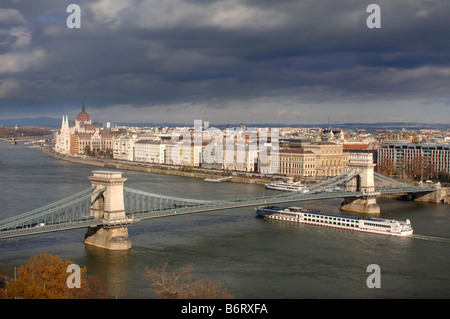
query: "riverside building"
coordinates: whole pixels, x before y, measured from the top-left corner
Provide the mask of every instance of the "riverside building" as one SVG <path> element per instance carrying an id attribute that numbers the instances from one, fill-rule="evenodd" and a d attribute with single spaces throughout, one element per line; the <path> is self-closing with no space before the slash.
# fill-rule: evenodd
<path id="1" fill-rule="evenodd" d="M 393 169 L 401 171 L 411 172 L 416 175 L 426 174 L 429 175 L 434 175 L 443 172 L 450 172 L 450 144 L 422 143 L 418 144 L 408 143 L 395 143 L 382 146 L 378 150 L 378 162 L 382 164 L 388 162 L 392 163 Z"/>
<path id="2" fill-rule="evenodd" d="M 98 153 L 106 153 L 113 154 L 115 136 L 118 135 L 110 130 L 100 128 L 97 122 L 93 124 L 89 115 L 86 111 L 83 102 L 82 110 L 78 115 L 74 123 L 70 124 L 67 115 L 63 116 L 61 129 L 55 132 L 55 151 L 62 154 L 70 155 L 83 154 L 91 152 Z"/>

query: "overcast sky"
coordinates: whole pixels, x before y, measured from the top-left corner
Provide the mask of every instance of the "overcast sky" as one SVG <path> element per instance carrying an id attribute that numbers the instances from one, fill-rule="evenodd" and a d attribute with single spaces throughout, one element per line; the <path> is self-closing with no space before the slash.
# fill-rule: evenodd
<path id="1" fill-rule="evenodd" d="M 450 123 L 450 1 L 442 0 L 275 0 L 69 0 L 0 0 L 0 119 L 47 116 L 60 117 L 67 113 L 72 121 L 80 111 L 83 100 L 90 115 L 101 122 L 180 122 L 193 123 L 194 119 L 209 120 L 212 124 L 235 123 L 280 123 L 293 124 L 358 122 L 405 121 L 436 123 Z M 81 7 L 81 29 L 68 29 L 66 7 L 73 2 Z M 381 7 L 381 29 L 368 29 L 366 7 L 373 2 Z"/>

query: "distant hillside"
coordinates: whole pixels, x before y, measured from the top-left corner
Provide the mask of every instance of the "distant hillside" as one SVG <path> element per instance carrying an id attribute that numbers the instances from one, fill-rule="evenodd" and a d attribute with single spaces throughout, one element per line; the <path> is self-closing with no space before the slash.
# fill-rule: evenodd
<path id="1" fill-rule="evenodd" d="M 326 128 L 331 127 L 339 129 L 364 129 L 369 132 L 378 130 L 379 129 L 433 129 L 445 130 L 450 129 L 450 124 L 430 123 L 404 122 L 380 122 L 378 123 L 333 123 L 327 124 L 323 123 L 307 124 L 298 124 L 270 123 L 251 124 L 253 123 L 216 124 L 212 123 L 211 126 L 223 129 L 229 127 L 237 127 L 244 125 L 247 127 L 315 127 Z M 53 129 L 57 129 L 61 127 L 61 118 L 42 117 L 37 118 L 7 119 L 0 119 L 0 126 L 13 127 L 17 124 L 19 127 L 24 126 L 32 126 L 47 127 Z M 129 123 L 121 122 L 117 123 L 111 122 L 113 124 L 128 126 L 166 126 L 170 127 L 183 126 L 193 126 L 193 120 L 192 123 Z"/>
<path id="2" fill-rule="evenodd" d="M 62 119 L 47 117 L 40 117 L 38 118 L 32 118 L 10 119 L 4 119 L 0 118 L 0 126 L 2 125 L 8 127 L 13 127 L 17 124 L 19 127 L 26 126 L 35 126 L 53 128 L 60 128 Z"/>
<path id="3" fill-rule="evenodd" d="M 43 137 L 52 135 L 52 131 L 48 128 L 32 126 L 33 127 L 19 127 L 17 130 L 13 127 L 8 127 L 2 126 L 4 127 L 0 127 L 0 138 L 22 137 L 33 136 L 41 136 Z"/>

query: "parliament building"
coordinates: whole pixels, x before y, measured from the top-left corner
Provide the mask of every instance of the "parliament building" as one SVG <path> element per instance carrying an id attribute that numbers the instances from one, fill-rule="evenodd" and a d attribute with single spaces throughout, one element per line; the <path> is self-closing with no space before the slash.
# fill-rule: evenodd
<path id="1" fill-rule="evenodd" d="M 61 128 L 55 134 L 55 151 L 62 154 L 72 155 L 79 154 L 85 154 L 95 152 L 103 153 L 107 152 L 113 154 L 115 132 L 113 134 L 110 130 L 106 130 L 99 127 L 98 123 L 92 123 L 90 116 L 85 110 L 84 102 L 81 110 L 74 123 L 70 124 L 67 115 L 63 116 Z"/>

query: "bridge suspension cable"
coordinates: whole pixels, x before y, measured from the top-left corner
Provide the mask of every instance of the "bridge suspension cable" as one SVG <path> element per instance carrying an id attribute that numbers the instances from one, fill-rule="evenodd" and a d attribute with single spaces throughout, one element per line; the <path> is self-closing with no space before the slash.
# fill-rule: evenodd
<path id="1" fill-rule="evenodd" d="M 30 211 L 25 213 L 13 216 L 0 221 L 0 229 L 4 225 L 12 222 L 24 219 L 31 216 L 35 216 L 43 212 L 48 211 L 54 208 L 64 204 L 73 200 L 80 199 L 78 198 L 83 197 L 91 193 L 94 189 L 94 187 L 90 187 L 92 188 L 87 189 L 63 199 L 52 203 L 47 205 Z"/>
<path id="2" fill-rule="evenodd" d="M 124 187 L 124 199 L 127 215 L 131 215 L 135 216 L 138 214 L 163 212 L 172 209 L 185 209 L 191 207 L 205 206 L 217 204 L 217 201 L 203 200 L 180 198 L 145 192 L 138 190 Z"/>
<path id="3" fill-rule="evenodd" d="M 405 188 L 418 187 L 413 185 L 394 180 L 383 175 L 379 173 L 375 172 L 374 173 L 374 179 L 383 182 L 393 185 L 397 185 L 403 188 L 407 187 Z"/>
<path id="4" fill-rule="evenodd" d="M 349 171 L 319 183 L 313 185 L 303 190 L 297 191 L 293 191 L 283 194 L 273 196 L 273 199 L 278 198 L 304 197 L 315 193 L 319 193 L 324 191 L 330 188 L 347 182 L 351 179 L 360 174 L 363 171 L 357 171 L 349 170 Z"/>
<path id="5" fill-rule="evenodd" d="M 5 219 L 5 220 L 0 221 L 0 231 L 3 233 L 14 232 L 12 233 L 24 232 L 40 231 L 39 227 L 43 228 L 58 225 L 64 225 L 68 223 L 83 221 L 93 219 L 90 215 L 91 199 L 105 190 L 104 188 L 93 191 L 96 188 L 92 187 L 69 197 L 31 211 Z"/>

